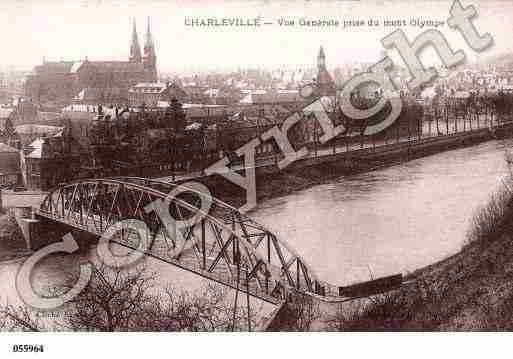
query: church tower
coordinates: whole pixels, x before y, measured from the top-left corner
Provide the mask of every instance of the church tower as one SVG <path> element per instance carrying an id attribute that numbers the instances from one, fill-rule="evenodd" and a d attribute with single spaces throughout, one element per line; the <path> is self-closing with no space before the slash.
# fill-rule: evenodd
<path id="1" fill-rule="evenodd" d="M 318 72 L 320 72 L 324 70 L 326 70 L 325 54 L 322 46 L 321 45 L 318 56 L 317 61 Z"/>
<path id="2" fill-rule="evenodd" d="M 326 67 L 325 54 L 322 46 L 321 45 L 317 59 L 317 66 L 318 70 L 317 79 L 317 90 L 318 94 L 323 96 L 330 95 L 334 94 L 336 91 L 334 82 Z"/>
<path id="3" fill-rule="evenodd" d="M 129 61 L 135 63 L 141 63 L 142 61 L 141 48 L 140 48 L 138 36 L 136 26 L 136 21 L 134 17 L 133 22 L 133 29 L 131 42 L 130 51 L 130 56 Z"/>
<path id="4" fill-rule="evenodd" d="M 148 17 L 147 31 L 146 36 L 144 48 L 144 52 L 143 63 L 145 70 L 149 72 L 151 78 L 149 80 L 153 82 L 157 82 L 157 77 L 156 60 L 157 60 L 154 43 L 150 27 L 150 18 Z"/>

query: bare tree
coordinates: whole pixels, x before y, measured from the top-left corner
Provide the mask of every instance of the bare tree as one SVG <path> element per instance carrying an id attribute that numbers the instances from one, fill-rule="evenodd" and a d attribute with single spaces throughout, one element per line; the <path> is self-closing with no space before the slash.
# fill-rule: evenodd
<path id="1" fill-rule="evenodd" d="M 171 288 L 167 288 L 164 294 L 153 308 L 154 317 L 151 324 L 144 326 L 167 331 L 227 331 L 233 328 L 242 329 L 246 329 L 245 323 L 247 322 L 248 310 L 243 307 L 235 309 L 235 323 L 233 323 L 233 308 L 229 299 L 227 288 L 219 285 L 213 285 L 209 284 L 198 294 L 193 294 L 185 292 L 177 292 Z M 249 315 L 254 326 L 255 319 L 252 311 Z"/>
<path id="2" fill-rule="evenodd" d="M 44 328 L 35 313 L 28 308 L 24 306 L 20 306 L 16 307 L 12 305 L 6 304 L 0 311 L 0 329 L 7 331 L 27 331 L 38 332 L 44 330 Z"/>
<path id="3" fill-rule="evenodd" d="M 368 301 L 367 299 L 361 299 L 350 302 L 344 303 L 339 304 L 336 309 L 334 314 L 327 320 L 327 326 L 329 330 L 334 331 L 345 331 L 348 327 L 348 323 L 352 323 L 359 318 L 365 305 Z"/>
<path id="4" fill-rule="evenodd" d="M 321 311 L 317 303 L 309 296 L 299 293 L 297 293 L 292 301 L 287 302 L 284 308 L 276 319 L 272 327 L 267 330 L 293 331 L 308 331 L 312 329 L 312 324 L 321 317 Z"/>
<path id="5" fill-rule="evenodd" d="M 66 316 L 66 325 L 72 330 L 117 331 L 139 330 L 138 324 L 145 315 L 154 299 L 149 292 L 154 286 L 155 274 L 147 272 L 143 265 L 132 270 L 112 269 L 102 266 L 93 270 L 93 276 L 85 290 L 71 302 L 71 315 Z"/>
<path id="6" fill-rule="evenodd" d="M 247 330 L 248 316 L 252 327 L 256 326 L 255 311 L 250 311 L 243 306 L 234 309 L 227 287 L 209 284 L 198 293 L 178 291 L 170 287 L 160 292 L 155 282 L 155 274 L 148 272 L 143 265 L 129 270 L 113 269 L 102 266 L 93 270 L 93 275 L 87 287 L 73 300 L 59 311 L 65 316 L 54 322 L 54 330 L 99 331 L 211 331 Z M 37 312 L 23 306 L 15 307 L 8 305 L 0 309 L 0 326 L 3 330 L 44 331 L 50 330 L 47 323 L 43 324 Z M 50 292 L 56 293 L 62 292 L 64 288 L 53 288 Z"/>

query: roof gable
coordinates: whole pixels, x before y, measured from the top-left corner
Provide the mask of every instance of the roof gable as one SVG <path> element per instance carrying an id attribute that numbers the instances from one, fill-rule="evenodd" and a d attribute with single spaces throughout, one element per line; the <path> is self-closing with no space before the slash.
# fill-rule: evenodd
<path id="1" fill-rule="evenodd" d="M 71 69 L 72 69 L 75 62 L 71 61 L 61 61 L 57 62 L 46 62 L 42 65 L 36 66 L 34 70 L 36 74 L 63 74 L 70 73 Z"/>
<path id="2" fill-rule="evenodd" d="M 83 63 L 80 69 L 84 69 L 85 68 L 90 67 L 94 68 L 97 72 L 144 72 L 144 65 L 141 63 L 135 63 L 124 61 L 89 61 Z"/>

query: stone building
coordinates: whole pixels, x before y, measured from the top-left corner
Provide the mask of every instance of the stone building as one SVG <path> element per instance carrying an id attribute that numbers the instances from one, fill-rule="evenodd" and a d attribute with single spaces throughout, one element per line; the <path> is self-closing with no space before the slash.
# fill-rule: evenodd
<path id="1" fill-rule="evenodd" d="M 24 147 L 22 159 L 22 173 L 24 183 L 29 190 L 40 190 L 47 191 L 54 187 L 59 183 L 63 182 L 67 182 L 75 178 L 79 174 L 80 168 L 80 160 L 68 131 L 65 130 L 53 136 L 49 136 L 36 139 L 29 145 Z"/>
<path id="2" fill-rule="evenodd" d="M 43 60 L 43 64 L 35 67 L 32 75 L 28 76 L 25 87 L 25 95 L 30 101 L 47 108 L 61 108 L 72 102 L 79 103 L 126 103 L 128 99 L 128 89 L 135 84 L 142 82 L 157 82 L 157 58 L 153 39 L 148 18 L 148 25 L 143 55 L 141 53 L 135 21 L 134 22 L 129 57 L 129 61 L 89 61 L 86 57 L 85 61 L 64 61 L 52 62 Z"/>
<path id="3" fill-rule="evenodd" d="M 175 99 L 182 103 L 186 102 L 189 98 L 187 93 L 175 82 L 169 83 L 163 83 L 158 82 L 154 83 L 140 83 L 131 87 L 128 91 L 128 105 L 131 107 L 141 107 L 139 106 L 156 107 L 168 104 L 171 99 Z"/>
<path id="4" fill-rule="evenodd" d="M 317 65 L 318 71 L 316 79 L 316 89 L 317 95 L 322 96 L 334 95 L 336 91 L 335 84 L 331 76 L 326 67 L 326 59 L 324 51 L 321 45 L 319 52 L 317 60 Z"/>
<path id="5" fill-rule="evenodd" d="M 129 106 L 135 107 L 145 105 L 151 107 L 156 107 L 160 101 L 165 101 L 169 100 L 168 88 L 167 84 L 156 82 L 158 83 L 140 83 L 136 85 L 131 87 L 128 91 L 128 102 Z"/>

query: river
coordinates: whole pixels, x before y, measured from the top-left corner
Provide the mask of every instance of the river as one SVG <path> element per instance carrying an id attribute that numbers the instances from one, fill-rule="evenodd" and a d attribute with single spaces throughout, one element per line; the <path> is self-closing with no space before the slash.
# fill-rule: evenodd
<path id="1" fill-rule="evenodd" d="M 491 141 L 475 146 L 449 151 L 371 172 L 341 177 L 330 182 L 261 203 L 255 212 L 251 213 L 252 217 L 288 241 L 303 257 L 323 280 L 336 284 L 345 284 L 369 279 L 373 276 L 381 276 L 400 272 L 405 273 L 434 262 L 457 252 L 463 245 L 475 212 L 486 203 L 492 193 L 497 190 L 501 182 L 508 172 L 505 157 L 506 148 L 511 146 L 511 141 Z"/>

